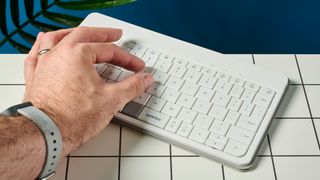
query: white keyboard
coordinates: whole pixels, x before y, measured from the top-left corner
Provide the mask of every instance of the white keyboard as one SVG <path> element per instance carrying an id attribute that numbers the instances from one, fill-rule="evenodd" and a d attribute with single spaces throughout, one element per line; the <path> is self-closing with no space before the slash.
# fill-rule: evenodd
<path id="1" fill-rule="evenodd" d="M 124 28 L 124 34 L 129 31 L 129 38 L 125 37 L 117 44 L 130 53 L 142 59 L 146 65 L 145 71 L 152 73 L 155 80 L 154 84 L 146 90 L 143 94 L 127 104 L 120 113 L 116 115 L 117 121 L 148 133 L 162 139 L 223 163 L 239 169 L 245 169 L 251 166 L 287 86 L 289 79 L 278 73 L 272 72 L 253 66 L 232 64 L 224 56 L 178 40 L 99 14 L 90 14 L 82 25 L 110 26 Z M 133 72 L 108 64 L 98 64 L 96 68 L 101 77 L 110 83 L 120 81 L 133 74 Z M 184 58 L 178 55 L 187 51 L 194 50 L 194 57 L 202 58 L 202 53 L 207 54 L 209 58 L 200 62 L 191 58 Z M 165 46 L 159 46 L 161 50 L 155 49 L 156 43 L 165 44 L 174 43 L 176 49 L 183 45 L 189 48 L 177 50 L 177 55 L 167 52 L 173 49 Z M 153 37 L 149 42 L 143 43 L 143 39 Z M 139 40 L 129 41 L 134 38 Z M 150 34 L 145 36 L 142 34 Z M 216 59 L 219 59 L 217 64 Z"/>

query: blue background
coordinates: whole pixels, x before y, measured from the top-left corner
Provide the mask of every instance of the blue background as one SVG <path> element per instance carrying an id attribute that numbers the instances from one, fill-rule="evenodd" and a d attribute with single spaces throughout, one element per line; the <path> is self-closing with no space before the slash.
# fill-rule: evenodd
<path id="1" fill-rule="evenodd" d="M 249 0 L 169 0 L 140 0 L 131 4 L 109 9 L 99 10 L 98 12 L 130 22 L 168 35 L 224 53 L 312 53 L 320 53 L 320 1 L 312 0 L 269 0 L 267 1 Z M 92 11 L 75 11 L 63 10 L 57 7 L 52 7 L 50 10 L 58 12 L 65 12 L 84 17 Z M 13 53 L 18 52 L 7 44 L 0 49 L 0 53 Z M 38 31 L 29 26 L 30 31 L 34 31 L 34 34 Z M 15 37 L 17 40 L 22 41 L 20 37 Z M 41 17 L 43 22 L 49 21 Z"/>

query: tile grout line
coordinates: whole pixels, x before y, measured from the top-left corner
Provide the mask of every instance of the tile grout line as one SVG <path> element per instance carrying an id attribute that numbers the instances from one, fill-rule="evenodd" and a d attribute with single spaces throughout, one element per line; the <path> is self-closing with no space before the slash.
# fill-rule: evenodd
<path id="1" fill-rule="evenodd" d="M 172 159 L 172 147 L 170 143 L 169 146 L 169 152 L 170 166 L 170 180 L 173 180 L 173 174 Z"/>
<path id="2" fill-rule="evenodd" d="M 302 154 L 298 155 L 300 154 L 292 155 L 287 155 L 282 154 L 278 155 L 273 155 L 273 157 L 320 157 L 320 154 L 314 154 L 310 155 Z M 258 157 L 271 157 L 271 155 L 258 155 Z"/>
<path id="3" fill-rule="evenodd" d="M 222 175 L 223 180 L 225 180 L 225 176 L 224 165 L 221 165 Z"/>
<path id="4" fill-rule="evenodd" d="M 69 179 L 68 178 L 69 164 L 69 156 L 68 154 L 67 159 L 66 169 L 65 176 L 65 180 Z"/>
<path id="5" fill-rule="evenodd" d="M 118 160 L 118 180 L 120 180 L 121 168 L 121 151 L 122 137 L 122 125 L 120 125 L 119 128 L 119 150 L 118 155 L 119 153 Z"/>
<path id="6" fill-rule="evenodd" d="M 275 166 L 274 161 L 272 150 L 271 145 L 269 134 L 267 134 L 267 138 L 269 147 L 270 155 L 272 163 L 273 170 L 274 174 L 275 180 L 277 180 L 277 175 Z"/>
<path id="7" fill-rule="evenodd" d="M 251 54 L 252 58 L 253 65 L 254 63 L 255 65 L 255 61 L 254 54 Z"/>
<path id="8" fill-rule="evenodd" d="M 302 86 L 305 96 L 308 108 L 311 119 L 311 120 L 313 127 L 317 143 L 317 144 L 320 151 L 320 145 L 319 138 L 317 133 L 317 129 L 316 129 L 312 113 L 308 97 L 306 91 L 304 84 L 304 82 L 302 76 L 302 75 L 299 64 L 296 54 L 294 55 L 295 59 L 299 74 L 302 85 Z"/>

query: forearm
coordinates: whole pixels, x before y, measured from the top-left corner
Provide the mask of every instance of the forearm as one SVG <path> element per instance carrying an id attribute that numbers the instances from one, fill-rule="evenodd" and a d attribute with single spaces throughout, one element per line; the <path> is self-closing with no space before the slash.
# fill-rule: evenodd
<path id="1" fill-rule="evenodd" d="M 40 130 L 33 122 L 26 118 L 22 116 L 12 117 L 0 116 L 0 154 L 1 158 L 0 169 L 0 179 L 35 179 L 39 174 L 42 168 L 45 159 L 46 149 L 45 142 Z"/>

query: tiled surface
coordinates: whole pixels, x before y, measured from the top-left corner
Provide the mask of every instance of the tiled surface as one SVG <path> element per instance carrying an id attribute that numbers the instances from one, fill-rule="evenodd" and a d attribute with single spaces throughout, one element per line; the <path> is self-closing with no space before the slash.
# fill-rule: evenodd
<path id="1" fill-rule="evenodd" d="M 66 158 L 61 162 L 54 180 L 87 179 L 98 180 L 102 179 L 115 180 L 130 180 L 134 179 L 145 180 L 192 180 L 196 179 L 239 180 L 252 180 L 250 179 L 273 180 L 320 179 L 320 150 L 316 134 L 320 137 L 320 95 L 319 56 L 297 55 L 297 62 L 294 55 L 254 55 L 254 62 L 251 55 L 227 55 L 233 58 L 237 58 L 244 63 L 253 63 L 285 73 L 291 79 L 291 83 L 277 114 L 268 134 L 263 143 L 253 168 L 247 171 L 238 171 L 222 165 L 206 158 L 200 157 L 193 153 L 173 145 L 171 146 L 167 143 L 137 131 L 112 123 L 99 135 Z M 21 102 L 24 90 L 23 69 L 23 55 L 18 58 L 22 59 L 14 61 L 17 56 L 0 55 L 0 111 L 11 105 Z M 301 82 L 300 72 L 304 83 L 305 87 Z M 310 112 L 315 118 L 311 119 Z"/>
<path id="2" fill-rule="evenodd" d="M 270 132 L 273 131 L 270 134 L 271 144 L 273 155 L 320 155 L 319 147 L 316 140 L 315 131 L 314 133 L 311 119 L 276 119 L 273 123 Z"/>
<path id="3" fill-rule="evenodd" d="M 274 160 L 277 176 L 279 180 L 319 180 L 320 174 L 319 168 L 320 166 L 320 157 L 275 157 Z"/>
<path id="4" fill-rule="evenodd" d="M 320 86 L 306 85 L 308 86 L 305 86 L 307 96 L 313 98 L 308 98 L 309 100 L 311 110 L 313 117 L 320 117 L 320 92 Z"/>
<path id="5" fill-rule="evenodd" d="M 254 55 L 255 63 L 260 66 L 266 67 L 266 68 L 274 70 L 286 74 L 289 78 L 291 84 L 296 84 L 301 83 L 301 82 L 298 69 L 296 64 L 294 55 Z"/>
<path id="6" fill-rule="evenodd" d="M 307 84 L 320 84 L 320 73 L 319 69 L 320 65 L 320 55 L 297 55 L 298 60 L 302 75 L 304 83 Z"/>
<path id="7" fill-rule="evenodd" d="M 172 160 L 172 169 L 174 169 L 173 175 L 173 179 L 176 180 L 194 179 L 209 180 L 222 180 L 222 170 L 221 172 L 222 167 L 221 165 L 213 161 L 200 157 L 174 157 Z"/>

